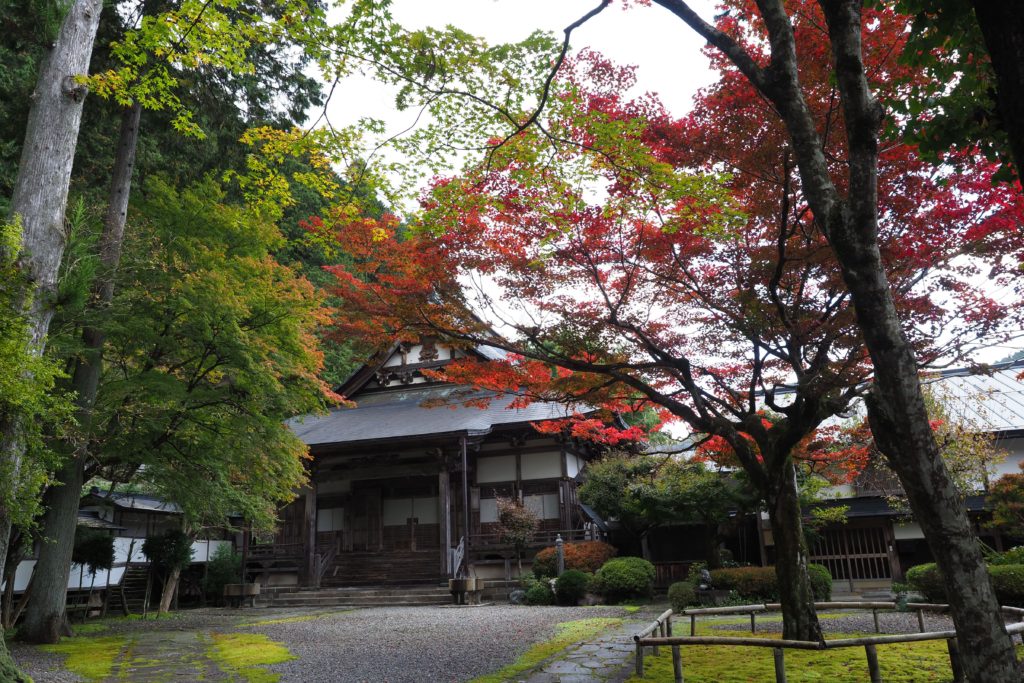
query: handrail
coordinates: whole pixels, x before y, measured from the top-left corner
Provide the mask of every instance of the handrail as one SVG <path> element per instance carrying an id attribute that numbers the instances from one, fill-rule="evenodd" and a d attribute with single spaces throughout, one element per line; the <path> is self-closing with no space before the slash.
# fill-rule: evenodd
<path id="1" fill-rule="evenodd" d="M 677 614 L 671 608 L 633 636 L 636 649 L 636 675 L 642 677 L 644 668 L 644 647 L 650 647 L 656 656 L 663 645 L 672 649 L 674 682 L 682 683 L 683 678 L 680 646 L 719 645 L 766 647 L 773 649 L 776 680 L 785 682 L 784 650 L 788 649 L 819 650 L 864 646 L 871 682 L 881 682 L 876 645 L 942 640 L 946 640 L 955 683 L 965 681 L 955 630 L 925 632 L 923 612 L 947 612 L 950 606 L 944 604 L 922 603 L 907 603 L 906 608 L 917 612 L 920 633 L 891 634 L 817 641 L 805 641 L 784 639 L 726 636 L 695 636 L 695 619 L 701 615 L 750 614 L 752 634 L 756 631 L 756 613 L 780 611 L 781 607 L 777 602 L 730 607 L 683 609 L 677 616 L 690 616 L 691 627 L 689 636 L 673 636 L 672 631 L 672 617 Z M 815 602 L 815 609 L 870 609 L 874 617 L 875 632 L 880 633 L 877 611 L 901 609 L 897 602 Z M 1019 623 L 1004 625 L 1005 631 L 1010 635 L 1020 634 L 1024 641 L 1024 608 L 1002 606 L 1001 610 L 1004 614 L 1021 619 Z"/>
<path id="2" fill-rule="evenodd" d="M 450 574 L 452 578 L 459 576 L 459 572 L 463 563 L 465 552 L 465 536 L 460 537 L 459 545 L 453 549 L 449 549 L 450 557 Z"/>

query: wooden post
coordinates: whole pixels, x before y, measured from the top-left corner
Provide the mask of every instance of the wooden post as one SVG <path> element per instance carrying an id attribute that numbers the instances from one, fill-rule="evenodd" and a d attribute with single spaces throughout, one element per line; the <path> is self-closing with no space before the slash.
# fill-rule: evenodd
<path id="1" fill-rule="evenodd" d="M 750 616 L 750 622 L 751 632 L 753 635 L 756 631 L 756 613 L 751 611 Z"/>
<path id="2" fill-rule="evenodd" d="M 471 555 L 470 551 L 471 545 L 470 522 L 468 467 L 468 463 L 467 444 L 465 436 L 461 436 L 460 441 L 462 476 L 462 495 L 463 517 L 463 530 L 465 542 L 464 562 L 468 573 Z"/>
<path id="3" fill-rule="evenodd" d="M 659 621 L 651 635 L 657 636 L 664 636 L 663 629 L 663 624 Z M 655 657 L 660 655 L 660 649 L 658 645 L 654 645 L 652 648 L 652 653 Z"/>
<path id="4" fill-rule="evenodd" d="M 925 632 L 925 625 L 923 613 L 923 609 L 918 609 L 917 612 L 919 627 L 920 632 L 923 633 Z"/>
<path id="5" fill-rule="evenodd" d="M 1020 635 L 1021 635 L 1021 641 L 1023 645 L 1024 643 L 1024 631 L 1022 631 Z M 1022 615 L 1020 619 L 1021 622 L 1024 622 L 1024 615 Z"/>
<path id="6" fill-rule="evenodd" d="M 317 528 L 316 505 L 316 481 L 311 477 L 305 496 L 304 505 L 304 532 L 303 536 L 306 585 L 312 587 L 317 587 L 319 583 L 319 576 L 316 570 L 316 538 Z"/>
<path id="7" fill-rule="evenodd" d="M 691 613 L 690 618 L 690 633 L 691 637 L 695 635 L 696 615 Z"/>
<path id="8" fill-rule="evenodd" d="M 644 673 L 644 661 L 643 648 L 638 639 L 636 643 L 635 664 L 635 672 L 638 677 L 643 677 Z"/>
<path id="9" fill-rule="evenodd" d="M 452 518 L 450 476 L 446 469 L 442 469 L 438 476 L 439 534 L 441 576 L 454 577 L 454 570 L 450 565 L 450 553 L 453 546 L 451 522 Z"/>
<path id="10" fill-rule="evenodd" d="M 786 678 L 784 656 L 784 650 L 781 648 L 773 648 L 773 652 L 776 683 L 786 683 Z"/>
<path id="11" fill-rule="evenodd" d="M 947 644 L 953 677 L 953 683 L 965 683 L 966 677 L 963 667 L 956 638 L 951 638 L 947 640 Z"/>
<path id="12" fill-rule="evenodd" d="M 878 612 L 876 608 L 872 608 L 872 610 L 874 625 L 875 633 L 880 633 L 880 628 Z"/>
<path id="13" fill-rule="evenodd" d="M 865 649 L 870 679 L 871 683 L 882 683 L 878 660 L 876 647 L 872 644 L 865 645 Z"/>
<path id="14" fill-rule="evenodd" d="M 666 619 L 666 633 L 668 637 L 672 637 L 673 635 L 672 615 L 670 614 Z"/>
<path id="15" fill-rule="evenodd" d="M 678 645 L 671 646 L 673 665 L 673 675 L 674 683 L 684 683 L 681 658 L 680 646 Z"/>

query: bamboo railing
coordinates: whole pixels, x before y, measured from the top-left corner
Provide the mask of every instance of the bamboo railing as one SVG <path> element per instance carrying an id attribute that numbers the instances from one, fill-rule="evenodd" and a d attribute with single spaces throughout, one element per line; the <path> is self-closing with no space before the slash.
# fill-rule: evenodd
<path id="1" fill-rule="evenodd" d="M 880 634 L 878 611 L 904 609 L 917 612 L 920 633 L 892 634 L 825 640 L 818 642 L 767 638 L 724 636 L 696 636 L 696 617 L 708 615 L 750 614 L 751 633 L 756 633 L 756 614 L 782 611 L 779 603 L 754 604 L 730 607 L 702 608 L 684 610 L 677 615 L 670 609 L 661 614 L 655 621 L 634 635 L 636 654 L 635 668 L 637 676 L 642 677 L 644 672 L 644 648 L 648 648 L 657 656 L 661 647 L 671 647 L 674 683 L 684 683 L 680 647 L 696 645 L 768 647 L 773 650 L 776 683 L 786 683 L 785 649 L 824 650 L 848 647 L 864 647 L 871 683 L 882 682 L 876 647 L 880 645 L 938 640 L 946 640 L 955 683 L 962 683 L 965 679 L 954 630 L 925 632 L 924 612 L 948 612 L 948 605 L 927 603 L 908 603 L 903 607 L 894 602 L 815 602 L 815 609 L 839 609 L 872 610 L 875 633 Z M 1020 634 L 1024 643 L 1024 608 L 1001 607 L 1004 616 L 1017 618 L 1019 623 L 1007 625 L 1005 630 L 1011 635 Z M 690 618 L 690 636 L 677 636 L 673 634 L 673 616 Z"/>

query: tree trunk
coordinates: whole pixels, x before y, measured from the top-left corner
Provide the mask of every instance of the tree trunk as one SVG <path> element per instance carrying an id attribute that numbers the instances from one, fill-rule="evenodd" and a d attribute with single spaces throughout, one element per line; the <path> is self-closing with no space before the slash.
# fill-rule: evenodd
<path id="1" fill-rule="evenodd" d="M 175 567 L 170 572 L 162 588 L 162 592 L 158 610 L 158 614 L 164 614 L 169 612 L 173 598 L 177 588 L 181 572 L 181 567 Z"/>
<path id="2" fill-rule="evenodd" d="M 44 538 L 53 540 L 42 545 L 34 572 L 40 588 L 36 599 L 29 605 L 24 624 L 19 631 L 20 637 L 28 642 L 55 643 L 61 630 L 55 626 L 64 622 L 66 588 L 70 569 L 80 496 L 84 481 L 84 469 L 88 454 L 88 436 L 102 368 L 102 351 L 105 335 L 102 329 L 90 325 L 83 330 L 83 350 L 75 362 L 70 386 L 76 395 L 76 417 L 85 436 L 61 469 L 56 473 L 55 482 L 44 495 L 46 510 L 43 517 Z M 94 296 L 89 306 L 94 310 L 109 305 L 113 298 L 115 273 L 120 261 L 138 134 L 141 107 L 137 103 L 124 111 L 113 172 L 113 180 L 100 243 L 101 270 L 93 287 Z"/>
<path id="3" fill-rule="evenodd" d="M 823 636 L 814 605 L 814 599 L 808 572 L 808 551 L 802 525 L 802 516 L 796 484 L 795 471 L 792 461 L 788 460 L 778 481 L 772 483 L 772 490 L 767 498 L 768 510 L 775 546 L 775 565 L 783 622 L 783 638 L 816 642 L 822 640 Z"/>
<path id="4" fill-rule="evenodd" d="M 706 566 L 709 570 L 714 569 L 718 569 L 722 567 L 722 559 L 720 549 L 720 537 L 718 531 L 718 523 L 710 522 L 704 525 Z"/>
<path id="5" fill-rule="evenodd" d="M 27 306 L 31 346 L 35 353 L 42 354 L 52 314 L 52 297 L 65 244 L 64 215 L 86 88 L 75 82 L 75 77 L 87 74 L 102 7 L 101 0 L 76 0 L 68 10 L 52 48 L 42 63 L 27 124 L 26 135 L 11 204 L 11 213 L 22 225 L 22 267 L 33 284 L 33 292 L 26 292 L 19 309 Z M 17 435 L 19 427 L 15 419 L 4 425 L 0 440 L 0 465 L 11 482 L 18 482 L 25 447 Z M 5 563 L 12 518 L 6 509 L 0 508 L 0 567 Z M 0 646 L 0 677 L 4 680 L 24 680 L 11 662 L 5 646 Z"/>
<path id="6" fill-rule="evenodd" d="M 31 683 L 31 679 L 20 672 L 15 665 L 9 653 L 2 633 L 0 633 L 0 681 L 10 681 L 14 683 Z M 10 517 L 6 515 L 0 515 L 0 567 L 6 559 L 11 531 Z"/>
<path id="7" fill-rule="evenodd" d="M 1024 161 L 1024 16 L 1018 3 L 989 0 L 973 0 L 972 4 L 997 78 L 996 99 L 1001 126 L 1008 136 L 1014 164 L 1019 179 Z"/>

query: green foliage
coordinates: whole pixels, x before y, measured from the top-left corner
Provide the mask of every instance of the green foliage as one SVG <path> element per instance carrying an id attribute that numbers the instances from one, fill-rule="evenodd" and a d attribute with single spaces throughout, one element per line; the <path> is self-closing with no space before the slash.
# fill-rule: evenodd
<path id="1" fill-rule="evenodd" d="M 671 607 L 677 613 L 681 612 L 691 605 L 697 604 L 697 598 L 694 584 L 688 581 L 680 581 L 672 584 L 668 590 L 668 599 Z"/>
<path id="2" fill-rule="evenodd" d="M 752 566 L 711 570 L 712 583 L 715 588 L 734 591 L 745 600 L 774 601 L 779 597 L 778 579 L 774 566 L 764 567 L 756 567 Z M 827 568 L 817 564 L 808 564 L 808 573 L 812 594 L 815 601 L 825 601 L 831 598 L 832 578 Z"/>
<path id="3" fill-rule="evenodd" d="M 552 605 L 555 601 L 555 596 L 549 587 L 546 582 L 532 582 L 526 590 L 526 597 L 525 595 L 526 604 L 534 606 Z"/>
<path id="4" fill-rule="evenodd" d="M 588 480 L 579 488 L 580 499 L 603 517 L 616 520 L 631 534 L 639 538 L 655 526 L 674 523 L 700 523 L 708 527 L 711 533 L 717 533 L 724 520 L 729 520 L 731 512 L 749 506 L 752 499 L 740 479 L 721 475 L 698 463 L 682 462 L 662 456 L 630 456 L 626 454 L 614 454 L 588 466 Z"/>
<path id="5" fill-rule="evenodd" d="M 827 567 L 819 564 L 811 563 L 808 566 L 808 573 L 811 584 L 812 593 L 815 601 L 820 602 L 829 601 L 831 597 L 833 578 Z"/>
<path id="6" fill-rule="evenodd" d="M 72 558 L 72 563 L 85 566 L 90 575 L 94 576 L 98 571 L 111 569 L 115 558 L 114 538 L 109 532 L 79 526 L 76 530 Z"/>
<path id="7" fill-rule="evenodd" d="M 241 582 L 241 555 L 228 545 L 220 545 L 207 563 L 206 574 L 203 580 L 202 586 L 207 599 L 214 602 L 219 602 L 223 596 L 223 589 L 226 584 Z"/>
<path id="8" fill-rule="evenodd" d="M 742 598 L 763 601 L 773 601 L 778 599 L 778 582 L 774 566 L 767 567 L 746 567 L 719 569 L 710 571 L 713 586 L 717 589 L 736 591 Z"/>
<path id="9" fill-rule="evenodd" d="M 566 570 L 577 570 L 589 573 L 594 573 L 606 562 L 617 554 L 617 549 L 612 545 L 599 541 L 586 541 L 574 543 L 563 543 L 563 554 Z M 533 561 L 533 573 L 539 577 L 555 577 L 557 572 L 557 549 L 554 545 L 543 549 L 537 553 Z"/>
<path id="10" fill-rule="evenodd" d="M 582 571 L 572 569 L 565 572 L 555 580 L 555 594 L 559 604 L 573 606 L 577 605 L 586 593 L 592 580 L 593 576 Z"/>
<path id="11" fill-rule="evenodd" d="M 188 529 L 224 524 L 228 514 L 241 513 L 260 530 L 274 527 L 276 506 L 291 499 L 304 477 L 305 447 L 284 424 L 288 417 L 322 411 L 328 396 L 316 374 L 321 361 L 313 334 L 319 303 L 306 279 L 272 259 L 271 253 L 281 242 L 280 232 L 257 213 L 230 203 L 217 183 L 210 180 L 180 191 L 155 178 L 146 185 L 146 199 L 135 207 L 134 230 L 125 247 L 115 299 L 101 323 L 107 331 L 106 370 L 99 390 L 94 421 L 95 452 L 111 471 L 106 478 L 119 482 L 142 466 L 137 484 L 182 506 Z"/>
<path id="12" fill-rule="evenodd" d="M 914 566 L 907 570 L 905 577 L 908 584 L 913 590 L 921 594 L 930 602 L 942 603 L 946 602 L 946 593 L 942 578 L 935 563 L 928 563 Z"/>
<path id="13" fill-rule="evenodd" d="M 1018 564 L 1007 564 L 987 567 L 998 600 L 1001 605 L 1024 607 L 1024 565 Z"/>
<path id="14" fill-rule="evenodd" d="M 991 557 L 987 559 L 987 563 L 991 565 L 1016 564 L 1024 565 L 1024 546 L 1017 546 L 1001 553 L 997 553 Z"/>
<path id="15" fill-rule="evenodd" d="M 183 569 L 191 563 L 193 554 L 192 539 L 182 531 L 172 529 L 158 535 L 151 536 L 145 540 L 142 546 L 142 552 L 149 560 L 154 570 L 161 574 L 165 575 L 176 569 Z"/>
<path id="16" fill-rule="evenodd" d="M 648 597 L 652 594 L 656 571 L 652 563 L 642 558 L 636 557 L 612 558 L 602 566 L 595 575 L 595 587 L 605 598 L 611 604 L 630 598 L 643 598 Z"/>
<path id="17" fill-rule="evenodd" d="M 74 425 L 71 403 L 67 395 L 55 387 L 61 373 L 57 363 L 49 358 L 40 356 L 30 345 L 29 326 L 25 315 L 31 296 L 31 288 L 16 264 L 21 248 L 21 228 L 19 220 L 10 222 L 0 223 L 0 299 L 0 424 L 12 426 L 16 438 L 24 445 L 25 456 L 14 460 L 7 458 L 0 459 L 0 506 L 17 526 L 28 527 L 39 510 L 39 495 L 57 461 L 57 457 L 44 440 L 44 435 L 65 435 Z"/>
<path id="18" fill-rule="evenodd" d="M 987 498 L 987 503 L 992 507 L 992 518 L 988 525 L 1014 536 L 1024 536 L 1024 472 L 1005 474 L 991 484 Z"/>

